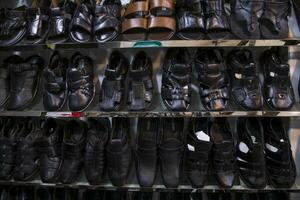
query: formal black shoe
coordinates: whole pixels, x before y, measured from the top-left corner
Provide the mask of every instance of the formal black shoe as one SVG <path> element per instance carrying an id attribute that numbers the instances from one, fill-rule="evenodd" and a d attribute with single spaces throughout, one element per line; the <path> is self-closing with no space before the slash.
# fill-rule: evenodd
<path id="1" fill-rule="evenodd" d="M 132 152 L 130 144 L 130 122 L 128 118 L 113 118 L 112 125 L 112 132 L 108 143 L 107 150 L 108 173 L 110 179 L 113 185 L 117 186 L 121 186 L 125 184 L 130 169 L 132 158 Z"/>
<path id="2" fill-rule="evenodd" d="M 256 110 L 261 109 L 262 105 L 262 98 L 261 85 L 259 79 L 257 68 L 253 55 L 251 51 L 246 49 L 240 50 L 234 50 L 230 52 L 227 58 L 227 65 L 230 77 L 231 84 L 231 94 L 233 98 L 238 105 L 244 109 L 249 110 Z"/>
<path id="3" fill-rule="evenodd" d="M 152 200 L 153 198 L 153 193 L 149 192 L 134 192 L 133 195 L 132 199 L 135 200 Z"/>
<path id="4" fill-rule="evenodd" d="M 40 73 L 44 62 L 42 58 L 38 56 L 32 56 L 23 61 L 19 61 L 18 63 L 9 65 L 10 77 L 14 77 L 10 79 L 10 94 L 8 102 L 6 106 L 7 110 L 22 110 L 29 106 L 32 102 L 36 96 L 39 86 Z"/>
<path id="5" fill-rule="evenodd" d="M 228 78 L 226 73 L 225 64 L 222 51 L 219 49 L 213 49 L 203 50 L 199 49 L 196 54 L 195 61 L 195 67 L 198 74 L 199 87 L 199 91 L 202 104 L 206 110 L 223 110 L 227 108 L 228 104 L 229 96 L 228 85 Z"/>
<path id="6" fill-rule="evenodd" d="M 44 69 L 43 73 L 44 79 L 44 88 L 45 88 L 43 96 L 43 103 L 46 110 L 53 111 L 57 111 L 62 109 L 67 98 L 67 88 L 66 75 L 66 71 L 68 67 L 68 61 L 66 58 L 62 58 L 58 52 L 53 52 L 55 53 L 51 56 L 50 61 L 48 67 Z"/>
<path id="7" fill-rule="evenodd" d="M 232 188 L 235 178 L 235 172 L 236 170 L 234 150 L 234 143 L 232 134 L 230 130 L 229 124 L 225 118 L 214 118 L 211 122 L 209 132 L 213 143 L 212 154 L 212 167 L 219 185 L 224 188 Z"/>
<path id="8" fill-rule="evenodd" d="M 77 53 L 72 56 L 71 60 L 72 60 L 71 66 L 67 70 L 68 95 L 68 105 L 70 110 L 75 111 L 80 111 L 84 110 L 89 106 L 93 99 L 95 94 L 94 77 L 93 61 L 88 57 Z"/>
<path id="9" fill-rule="evenodd" d="M 52 183 L 58 181 L 62 162 L 62 147 L 63 131 L 63 127 L 58 120 L 52 118 L 48 118 L 43 125 L 42 133 L 41 137 L 37 138 L 35 143 L 38 153 L 40 161 L 40 176 L 42 181 L 48 183 Z"/>
<path id="10" fill-rule="evenodd" d="M 81 171 L 84 164 L 84 150 L 86 143 L 86 124 L 82 121 L 77 120 L 73 120 L 68 122 L 67 123 L 64 127 L 63 150 L 63 159 L 60 178 L 61 182 L 66 184 L 71 183 L 73 183 L 78 177 Z"/>
<path id="11" fill-rule="evenodd" d="M 154 87 L 153 89 L 152 72 L 152 62 L 145 52 L 140 52 L 135 55 L 135 56 L 131 64 L 130 65 L 128 79 L 129 79 L 128 92 L 128 97 L 127 101 L 130 110 L 142 110 L 149 109 L 152 103 L 153 93 Z"/>
<path id="12" fill-rule="evenodd" d="M 208 126 L 208 122 L 206 118 L 194 118 L 190 120 L 189 128 L 189 132 L 187 136 L 187 146 L 185 147 L 184 170 L 190 183 L 191 183 L 193 187 L 199 188 L 203 187 L 207 179 L 208 175 L 209 166 L 212 147 L 212 143 L 209 134 Z"/>
<path id="13" fill-rule="evenodd" d="M 287 133 L 287 131 L 285 130 L 283 121 L 279 118 L 267 118 L 263 120 L 264 132 L 265 152 L 266 166 L 268 177 L 269 182 L 275 187 L 280 188 L 287 188 L 291 187 L 295 182 L 296 176 L 296 172 L 295 163 L 292 154 L 291 147 Z"/>
<path id="14" fill-rule="evenodd" d="M 293 90 L 292 85 L 290 79 L 290 67 L 285 59 L 281 57 L 282 55 L 278 49 L 271 49 L 264 52 L 261 56 L 261 62 L 263 66 L 264 74 L 264 94 L 265 100 L 268 106 L 275 110 L 285 110 L 290 109 L 294 105 L 295 99 Z"/>
<path id="15" fill-rule="evenodd" d="M 145 187 L 151 187 L 153 184 L 156 176 L 157 166 L 157 134 L 159 130 L 159 122 L 158 118 L 139 118 L 138 125 L 138 131 L 136 139 L 135 153 L 136 161 L 135 159 L 137 178 L 140 186 Z"/>
<path id="16" fill-rule="evenodd" d="M 96 185 L 101 183 L 103 177 L 105 164 L 106 164 L 106 158 L 105 154 L 107 142 L 110 137 L 111 126 L 108 118 L 100 118 L 98 119 L 93 119 L 89 120 L 89 129 L 87 134 L 87 138 L 84 157 L 85 173 L 87 179 L 90 184 Z"/>
<path id="17" fill-rule="evenodd" d="M 185 49 L 169 49 L 165 57 L 163 65 L 163 71 L 161 89 L 161 96 L 163 100 L 164 104 L 169 110 L 178 111 L 183 111 L 187 110 L 190 105 L 191 101 L 191 83 L 192 61 L 189 52 Z"/>
<path id="18" fill-rule="evenodd" d="M 162 123 L 162 131 L 160 140 L 159 145 L 159 150 L 160 166 L 163 182 L 166 187 L 171 188 L 175 188 L 179 185 L 181 169 L 182 165 L 183 153 L 183 140 L 184 122 L 184 118 L 165 118 Z"/>
<path id="19" fill-rule="evenodd" d="M 37 189 L 36 192 L 36 198 L 34 199 L 41 200 L 54 200 L 53 195 L 53 189 L 48 187 L 48 188 L 41 187 Z"/>
<path id="20" fill-rule="evenodd" d="M 264 149 L 264 145 L 262 133 L 263 133 L 263 128 L 261 122 L 256 118 L 239 118 L 237 123 L 237 127 L 238 139 L 236 150 L 237 161 L 237 167 L 238 167 L 241 180 L 249 187 L 254 188 L 264 188 L 266 184 L 265 160 Z"/>

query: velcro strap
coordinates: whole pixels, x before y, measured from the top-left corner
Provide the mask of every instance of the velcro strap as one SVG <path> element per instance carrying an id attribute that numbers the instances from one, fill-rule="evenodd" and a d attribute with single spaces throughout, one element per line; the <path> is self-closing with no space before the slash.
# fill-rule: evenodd
<path id="1" fill-rule="evenodd" d="M 147 28 L 147 19 L 145 18 L 134 18 L 130 19 L 125 19 L 122 23 L 122 33 L 123 33 L 129 30 L 134 29 L 144 29 L 146 32 Z"/>
<path id="2" fill-rule="evenodd" d="M 46 83 L 45 86 L 46 90 L 50 92 L 55 92 L 53 93 L 59 92 L 64 89 L 65 89 L 65 83 Z"/>
<path id="3" fill-rule="evenodd" d="M 205 162 L 208 161 L 208 154 L 203 152 L 199 152 L 187 151 L 187 155 L 189 159 L 198 160 L 201 162 Z"/>
<path id="4" fill-rule="evenodd" d="M 176 76 L 185 76 L 188 72 L 190 70 L 190 66 L 189 66 L 186 64 L 177 63 L 173 65 L 170 65 L 168 71 L 171 73 L 176 74 Z"/>
<path id="5" fill-rule="evenodd" d="M 161 28 L 170 29 L 172 32 L 176 30 L 176 22 L 174 18 L 170 17 L 150 17 L 148 27 L 149 29 L 156 28 Z M 149 31 L 151 31 L 150 29 Z"/>
<path id="6" fill-rule="evenodd" d="M 37 65 L 33 65 L 28 63 L 22 63 L 18 64 L 9 64 L 8 66 L 10 71 L 12 71 L 18 73 L 25 71 L 33 70 L 37 69 Z"/>
<path id="7" fill-rule="evenodd" d="M 149 10 L 149 6 L 148 1 L 135 1 L 137 2 L 133 2 L 129 4 L 128 5 L 126 8 L 124 15 L 125 18 L 126 16 L 136 12 L 147 12 Z"/>
<path id="8" fill-rule="evenodd" d="M 204 90 L 201 96 L 204 97 L 205 97 L 206 102 L 209 102 L 213 100 L 220 99 L 228 99 L 228 93 L 227 89 L 223 88 L 222 89 L 206 90 Z"/>
<path id="9" fill-rule="evenodd" d="M 76 90 L 80 88 L 83 82 L 84 81 L 80 79 L 80 80 L 75 81 L 71 82 L 69 80 L 68 85 L 69 89 L 74 90 Z"/>

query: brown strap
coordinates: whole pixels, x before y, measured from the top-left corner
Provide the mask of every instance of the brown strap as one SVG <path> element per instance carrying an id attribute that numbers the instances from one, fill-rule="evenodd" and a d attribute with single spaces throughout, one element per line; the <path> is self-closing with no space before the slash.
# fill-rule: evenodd
<path id="1" fill-rule="evenodd" d="M 123 33 L 131 29 L 136 28 L 141 28 L 147 30 L 147 19 L 145 18 L 133 18 L 131 19 L 125 19 L 122 23 L 122 33 Z"/>
<path id="2" fill-rule="evenodd" d="M 150 17 L 149 22 L 148 28 L 150 29 L 153 28 L 166 28 L 171 30 L 174 31 L 176 30 L 176 22 L 174 18 L 170 17 Z"/>
<path id="3" fill-rule="evenodd" d="M 136 1 L 138 2 L 134 2 L 129 4 L 128 5 L 124 14 L 124 16 L 126 16 L 132 13 L 139 12 L 147 12 L 149 9 L 148 1 Z"/>
<path id="4" fill-rule="evenodd" d="M 157 8 L 167 8 L 173 10 L 174 10 L 175 4 L 174 6 L 174 1 L 172 0 L 151 0 L 150 3 L 150 10 Z"/>

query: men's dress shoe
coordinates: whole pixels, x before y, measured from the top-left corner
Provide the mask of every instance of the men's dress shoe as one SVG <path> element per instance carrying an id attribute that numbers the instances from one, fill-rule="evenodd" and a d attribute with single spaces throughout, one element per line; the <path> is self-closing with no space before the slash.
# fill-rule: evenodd
<path id="1" fill-rule="evenodd" d="M 63 159 L 60 178 L 61 182 L 66 184 L 73 183 L 78 177 L 81 171 L 84 164 L 84 150 L 86 143 L 86 124 L 82 121 L 76 120 L 72 120 L 67 123 L 64 127 L 63 150 Z"/>
<path id="2" fill-rule="evenodd" d="M 246 49 L 240 50 L 234 50 L 230 52 L 227 58 L 227 65 L 230 77 L 231 77 L 231 93 L 233 98 L 238 105 L 244 109 L 249 110 L 256 110 L 261 109 L 262 105 L 262 95 L 261 86 L 258 75 L 257 68 L 253 55 L 251 51 Z"/>
<path id="3" fill-rule="evenodd" d="M 33 101 L 37 93 L 39 86 L 40 72 L 42 68 L 44 63 L 43 59 L 39 56 L 35 55 L 28 58 L 23 62 L 19 62 L 16 64 L 9 64 L 10 77 L 12 77 L 10 80 L 10 96 L 6 108 L 9 110 L 22 110 L 29 106 Z"/>
<path id="4" fill-rule="evenodd" d="M 263 132 L 263 128 L 261 122 L 256 118 L 243 118 L 238 119 L 237 125 L 237 129 L 238 137 L 236 151 L 237 156 L 236 160 L 241 180 L 249 187 L 254 188 L 264 188 L 266 184 L 265 159 L 264 151 Z"/>
<path id="5" fill-rule="evenodd" d="M 108 173 L 108 175 L 113 185 L 117 186 L 121 186 L 125 184 L 129 172 L 132 159 L 132 155 L 130 143 L 130 122 L 128 118 L 113 118 L 112 125 L 112 132 L 108 143 L 107 150 Z"/>
<path id="6" fill-rule="evenodd" d="M 184 122 L 184 118 L 165 118 L 162 123 L 162 131 L 159 146 L 159 150 L 160 166 L 163 182 L 166 187 L 171 188 L 175 188 L 179 185 L 183 153 L 183 140 Z"/>
<path id="7" fill-rule="evenodd" d="M 136 139 L 135 155 L 136 159 L 136 168 L 137 178 L 140 186 L 145 187 L 151 187 L 153 184 L 156 176 L 157 166 L 157 134 L 159 130 L 159 122 L 158 118 L 139 118 L 138 125 L 138 131 Z"/>
<path id="8" fill-rule="evenodd" d="M 41 136 L 41 131 L 42 133 L 40 122 L 38 119 L 26 119 L 25 124 L 25 130 L 18 136 L 17 143 L 17 147 L 16 164 L 14 170 L 14 179 L 20 181 L 24 181 L 31 180 L 38 173 L 39 169 L 39 156 L 35 146 L 36 139 Z"/>
<path id="9" fill-rule="evenodd" d="M 44 80 L 44 88 L 45 88 L 43 96 L 43 103 L 45 108 L 50 111 L 56 111 L 61 110 L 64 105 L 65 101 L 66 101 L 67 95 L 66 71 L 68 67 L 68 61 L 66 58 L 62 58 L 58 52 L 54 52 L 50 59 L 50 62 L 47 68 L 45 68 L 43 72 Z"/>
<path id="10" fill-rule="evenodd" d="M 232 188 L 235 178 L 235 170 L 236 166 L 235 165 L 234 144 L 233 137 L 230 130 L 229 124 L 225 118 L 215 118 L 211 120 L 210 129 L 210 135 L 213 143 L 212 156 L 213 160 L 212 163 L 215 176 L 220 186 L 224 188 Z"/>
<path id="11" fill-rule="evenodd" d="M 291 147 L 287 133 L 284 127 L 284 122 L 279 118 L 267 118 L 263 120 L 264 130 L 265 154 L 267 174 L 268 174 L 268 179 L 274 187 L 283 188 L 287 188 L 291 187 L 295 183 L 296 175 L 296 169 L 294 160 L 292 154 Z"/>
<path id="12" fill-rule="evenodd" d="M 48 118 L 44 123 L 41 137 L 37 138 L 35 143 L 38 153 L 40 161 L 40 177 L 43 182 L 50 183 L 58 181 L 59 176 L 60 174 L 60 170 L 62 162 L 62 147 L 63 129 L 62 125 L 57 120 L 52 118 Z"/>
<path id="13" fill-rule="evenodd" d="M 102 82 L 100 94 L 100 109 L 106 111 L 114 111 L 119 110 L 123 106 L 126 101 L 125 87 L 126 83 L 125 84 L 128 68 L 128 64 L 129 66 L 127 59 L 120 52 L 116 51 L 115 51 L 110 54 L 108 63 L 105 70 L 105 76 Z"/>
<path id="14" fill-rule="evenodd" d="M 54 200 L 53 195 L 53 189 L 48 187 L 41 187 L 37 189 L 36 194 L 36 198 L 34 199 L 41 200 Z"/>
<path id="15" fill-rule="evenodd" d="M 102 180 L 104 172 L 104 168 L 106 164 L 106 154 L 105 154 L 107 142 L 110 137 L 111 126 L 108 118 L 100 118 L 98 119 L 93 119 L 89 120 L 89 129 L 87 134 L 87 138 L 84 157 L 85 173 L 87 179 L 90 184 L 100 184 Z"/>
<path id="16" fill-rule="evenodd" d="M 189 125 L 190 130 L 187 136 L 187 146 L 185 147 L 184 170 L 190 183 L 191 183 L 193 187 L 197 187 L 198 188 L 203 187 L 207 179 L 209 167 L 211 150 L 212 150 L 212 143 L 209 134 L 208 126 L 208 122 L 206 118 L 192 118 Z"/>
<path id="17" fill-rule="evenodd" d="M 271 49 L 264 52 L 261 56 L 261 62 L 263 66 L 264 74 L 264 86 L 265 98 L 267 105 L 271 108 L 275 110 L 285 110 L 289 109 L 294 105 L 295 101 L 294 93 L 290 79 L 290 67 L 286 60 L 283 57 L 281 51 L 278 49 Z"/>
<path id="18" fill-rule="evenodd" d="M 81 111 L 85 109 L 89 106 L 93 99 L 95 94 L 94 77 L 93 61 L 88 57 L 77 53 L 71 57 L 72 61 L 71 66 L 67 69 L 67 73 L 68 91 L 69 89 L 68 96 L 68 105 L 70 110 L 75 111 Z"/>

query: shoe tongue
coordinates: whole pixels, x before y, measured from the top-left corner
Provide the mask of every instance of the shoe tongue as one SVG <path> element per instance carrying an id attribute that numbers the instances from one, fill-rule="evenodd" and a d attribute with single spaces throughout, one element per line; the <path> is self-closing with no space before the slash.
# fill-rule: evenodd
<path id="1" fill-rule="evenodd" d="M 110 150 L 116 152 L 121 152 L 122 150 L 123 144 L 121 143 L 123 143 L 121 139 L 114 139 L 110 141 Z"/>
<path id="2" fill-rule="evenodd" d="M 139 147 L 140 147 L 144 149 L 151 149 L 156 146 L 155 142 L 153 140 L 147 139 L 140 139 L 138 142 Z"/>

